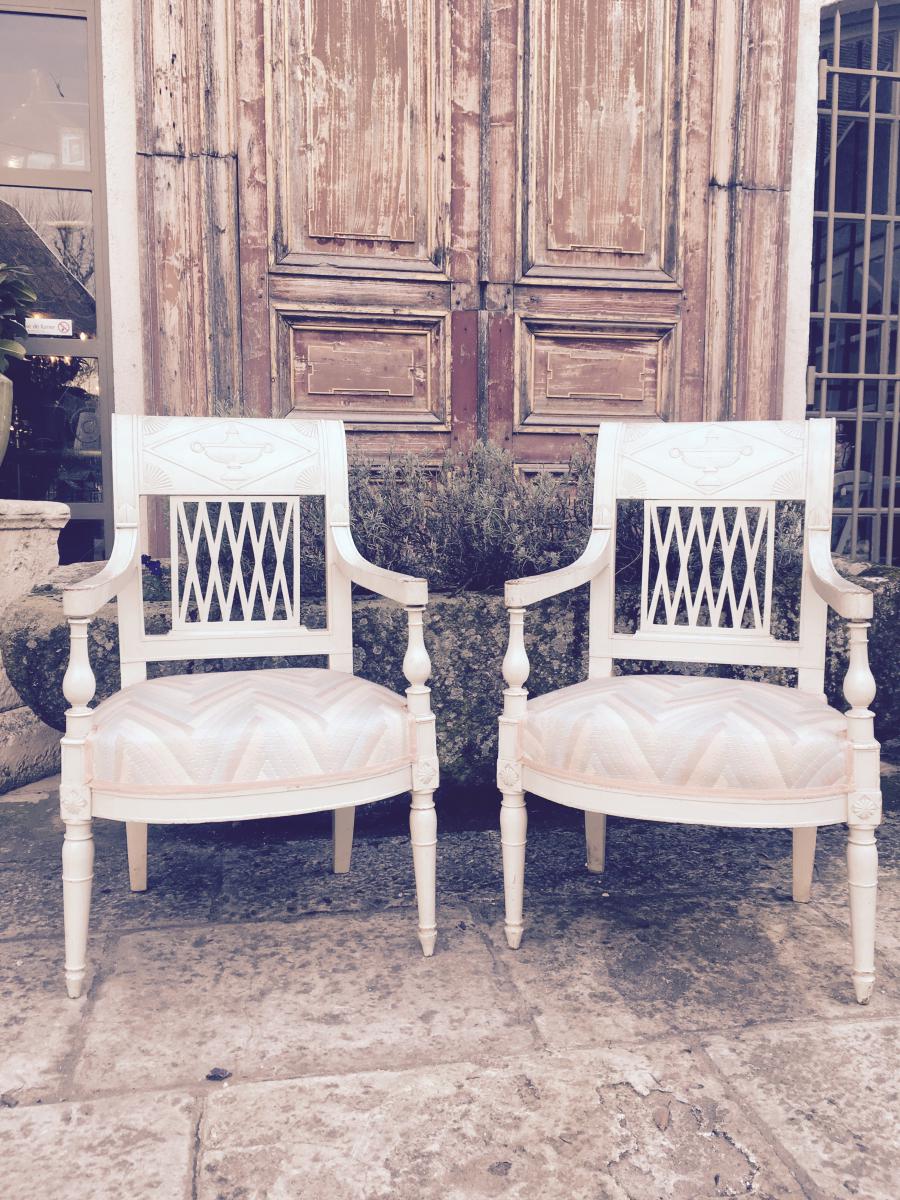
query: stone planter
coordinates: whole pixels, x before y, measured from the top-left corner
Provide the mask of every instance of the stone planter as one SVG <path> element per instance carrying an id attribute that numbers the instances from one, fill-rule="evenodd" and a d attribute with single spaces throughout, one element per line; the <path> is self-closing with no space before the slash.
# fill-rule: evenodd
<path id="1" fill-rule="evenodd" d="M 13 383 L 5 374 L 0 374 L 0 464 L 2 462 L 8 447 L 12 417 L 13 395 Z"/>
<path id="2" fill-rule="evenodd" d="M 427 612 L 426 639 L 433 666 L 433 695 L 444 786 L 491 785 L 494 773 L 496 719 L 500 709 L 502 684 L 500 666 L 506 643 L 507 621 L 501 596 L 467 592 L 456 596 L 433 595 Z M 59 568 L 46 585 L 37 587 L 20 603 L 0 634 L 0 645 L 17 688 L 40 716 L 57 729 L 63 728 L 65 705 L 60 687 L 69 652 L 68 633 L 62 612 L 61 587 L 98 569 L 98 563 Z M 528 686 L 533 695 L 584 679 L 587 663 L 586 590 L 532 608 L 526 619 L 527 643 L 533 669 Z M 859 571 L 843 563 L 845 571 L 876 592 L 875 619 L 871 633 L 873 667 L 880 690 L 876 702 L 878 734 L 886 741 L 900 734 L 900 569 L 870 568 Z M 355 667 L 360 675 L 398 690 L 404 686 L 401 664 L 405 641 L 405 612 L 397 606 L 367 594 L 354 599 Z M 98 684 L 98 701 L 119 687 L 117 614 L 114 603 L 106 606 L 91 624 L 90 653 Z M 845 638 L 841 621 L 833 620 L 829 633 L 827 684 L 830 701 L 843 710 L 840 690 L 845 664 Z M 274 665 L 317 665 L 311 660 L 261 660 L 163 664 L 165 673 Z M 145 605 L 148 631 L 162 632 L 166 627 L 168 603 L 157 599 Z M 772 678 L 764 671 L 749 669 L 736 673 L 755 678 Z M 313 605 L 306 615 L 311 626 L 320 615 Z M 641 670 L 654 670 L 654 664 L 641 664 Z"/>
<path id="3" fill-rule="evenodd" d="M 18 605 L 36 583 L 45 581 L 58 564 L 57 544 L 59 533 L 69 519 L 69 507 L 59 503 L 12 500 L 0 500 L 0 628 L 10 630 L 19 624 Z M 57 771 L 59 760 L 59 734 L 39 717 L 29 699 L 24 701 L 10 677 L 22 678 L 15 648 L 11 658 L 0 656 L 0 794 Z"/>

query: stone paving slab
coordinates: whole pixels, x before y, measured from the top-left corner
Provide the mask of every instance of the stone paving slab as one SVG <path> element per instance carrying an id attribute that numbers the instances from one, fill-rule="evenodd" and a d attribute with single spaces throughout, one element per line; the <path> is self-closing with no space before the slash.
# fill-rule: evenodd
<path id="1" fill-rule="evenodd" d="M 191 1197 L 192 1167 L 197 1104 L 193 1097 L 151 1094 L 138 1097 L 0 1110 L 0 1189 L 5 1200 L 187 1200 Z"/>
<path id="2" fill-rule="evenodd" d="M 19 1103 L 58 1098 L 64 1085 L 63 1070 L 79 1045 L 79 1036 L 87 1002 L 85 997 L 73 1002 L 66 994 L 63 978 L 63 947 L 61 936 L 58 942 L 36 941 L 0 943 L 0 1094 Z M 102 954 L 102 939 L 94 939 L 91 949 L 95 961 Z"/>
<path id="3" fill-rule="evenodd" d="M 221 894 L 214 913 L 218 920 L 290 920 L 305 913 L 367 910 L 416 904 L 411 847 L 407 836 L 356 838 L 349 874 L 333 874 L 331 839 L 268 840 L 248 853 L 245 847 L 227 846 L 222 850 L 223 873 Z M 503 891 L 499 831 L 464 831 L 439 840 L 438 875 L 439 899 L 468 899 L 479 896 L 501 896 Z"/>
<path id="4" fill-rule="evenodd" d="M 611 1029 L 623 1037 L 659 1036 L 660 1032 L 714 1029 L 762 1021 L 900 1014 L 900 983 L 885 970 L 880 976 L 877 1003 L 865 1010 L 856 1004 L 851 983 L 849 933 L 811 905 L 773 902 L 757 895 L 739 902 L 706 896 L 648 901 L 602 894 L 600 899 L 589 902 L 544 898 L 527 908 L 525 934 L 518 952 L 507 949 L 499 909 L 489 930 L 499 959 L 527 1002 L 541 1035 L 551 1045 L 593 1044 Z"/>
<path id="5" fill-rule="evenodd" d="M 82 1094 L 199 1083 L 214 1066 L 228 1069 L 236 1078 L 346 1071 L 457 1059 L 492 1050 L 499 1043 L 511 1051 L 532 1047 L 535 1039 L 519 1000 L 495 965 L 490 951 L 467 910 L 441 908 L 437 954 L 425 960 L 418 945 L 414 912 L 408 909 L 379 914 L 314 917 L 291 925 L 248 924 L 124 935 L 98 987 L 74 1081 Z"/>
<path id="6" fill-rule="evenodd" d="M 200 846 L 191 841 L 156 841 L 150 863 L 150 887 L 144 893 L 132 893 L 129 884 L 124 828 L 116 823 L 113 839 L 106 830 L 103 837 L 96 837 L 94 875 L 90 927 L 92 932 L 177 924 L 195 924 L 210 918 L 213 898 L 220 886 L 221 858 L 215 848 Z M 63 928 L 61 837 L 55 844 L 46 846 L 39 857 L 0 867 L 0 894 L 5 899 L 0 909 L 0 939 L 27 936 L 60 938 Z"/>
<path id="7" fill-rule="evenodd" d="M 642 1054 L 591 1052 L 568 1056 L 535 1055 L 484 1066 L 468 1063 L 422 1069 L 238 1086 L 216 1092 L 207 1101 L 201 1127 L 201 1149 L 196 1172 L 198 1199 L 284 1200 L 300 1196 L 326 1200 L 538 1200 L 694 1200 L 735 1195 L 801 1200 L 806 1193 L 766 1140 L 713 1077 L 697 1067 L 687 1046 L 657 1043 Z"/>
<path id="8" fill-rule="evenodd" d="M 737 1096 L 755 1110 L 827 1197 L 858 1197 L 862 1200 L 897 1200 L 900 1190 L 900 1021 L 830 1023 L 823 1038 L 821 1025 L 763 1028 L 707 1041 L 704 1049 L 728 1079 Z"/>

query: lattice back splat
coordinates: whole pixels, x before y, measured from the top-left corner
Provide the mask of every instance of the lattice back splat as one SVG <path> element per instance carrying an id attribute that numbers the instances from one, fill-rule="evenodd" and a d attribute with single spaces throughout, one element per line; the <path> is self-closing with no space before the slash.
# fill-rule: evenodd
<path id="1" fill-rule="evenodd" d="M 112 424 L 117 545 L 133 555 L 148 508 L 168 515 L 171 580 L 171 627 L 163 634 L 144 627 L 140 572 L 127 578 L 120 592 L 120 655 L 125 680 L 142 679 L 148 662 L 198 658 L 327 655 L 332 668 L 352 670 L 351 592 L 346 571 L 338 570 L 335 540 L 350 526 L 346 451 L 342 424 L 334 421 L 116 416 Z M 324 560 L 300 539 L 310 533 L 320 514 L 324 525 Z M 324 595 L 324 625 L 318 612 L 311 628 L 304 619 L 313 609 L 300 600 Z M 313 576 L 303 584 L 300 575 L 312 569 Z"/>
<path id="2" fill-rule="evenodd" d="M 814 429 L 804 422 L 759 422 L 688 424 L 606 423 L 598 431 L 593 520 L 597 537 L 610 530 L 613 570 L 599 574 L 591 583 L 590 661 L 592 678 L 611 674 L 616 659 L 752 665 L 796 669 L 803 687 L 820 687 L 824 663 L 825 606 L 808 585 L 809 564 L 803 559 L 799 616 L 786 623 L 773 620 L 773 587 L 776 541 L 780 535 L 781 505 L 796 505 L 807 533 L 829 525 L 833 428 Z M 619 562 L 616 546 L 617 513 L 625 506 L 643 509 L 640 591 L 632 590 L 630 562 Z M 617 601 L 627 620 L 617 623 Z"/>
<path id="3" fill-rule="evenodd" d="M 173 627 L 206 622 L 244 623 L 258 621 L 300 623 L 300 518 L 298 498 L 249 498 L 238 500 L 190 500 L 180 497 L 170 498 Z"/>
<path id="4" fill-rule="evenodd" d="M 641 629 L 680 626 L 768 634 L 770 630 L 775 518 L 775 502 L 723 504 L 685 504 L 645 501 L 641 604 Z"/>

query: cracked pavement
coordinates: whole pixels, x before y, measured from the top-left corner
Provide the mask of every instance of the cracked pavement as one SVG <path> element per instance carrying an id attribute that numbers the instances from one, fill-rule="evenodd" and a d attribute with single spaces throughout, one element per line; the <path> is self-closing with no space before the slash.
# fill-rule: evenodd
<path id="1" fill-rule="evenodd" d="M 900 839 L 893 816 L 900 802 L 900 774 L 886 778 L 886 821 L 880 832 L 879 982 L 871 1005 L 857 1007 L 851 987 L 843 828 L 821 830 L 812 903 L 796 906 L 790 899 L 790 832 L 692 828 L 609 819 L 608 869 L 599 877 L 586 872 L 579 814 L 531 800 L 525 937 L 518 953 L 504 944 L 497 801 L 492 793 L 439 800 L 439 941 L 434 959 L 423 959 L 416 940 L 412 869 L 402 800 L 360 810 L 351 874 L 331 875 L 327 814 L 249 824 L 151 828 L 148 892 L 129 893 L 123 827 L 98 820 L 90 972 L 85 997 L 71 1002 L 63 987 L 59 824 L 53 780 L 0 798 L 0 1191 L 6 1200 L 188 1199 L 477 1200 L 482 1197 L 552 1200 L 693 1200 L 739 1196 L 792 1200 L 895 1200 L 900 1193 Z"/>

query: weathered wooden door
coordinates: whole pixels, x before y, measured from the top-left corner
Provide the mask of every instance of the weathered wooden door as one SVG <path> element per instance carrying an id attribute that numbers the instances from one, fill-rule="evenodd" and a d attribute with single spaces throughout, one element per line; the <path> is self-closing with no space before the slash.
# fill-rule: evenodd
<path id="1" fill-rule="evenodd" d="M 203 50 L 207 66 L 199 90 L 187 70 L 177 83 L 188 95 L 153 124 L 156 143 L 171 143 L 185 164 L 172 168 L 172 149 L 150 150 L 159 178 L 178 176 L 188 220 L 173 216 L 165 237 L 198 242 L 186 265 L 203 277 L 206 383 L 217 392 L 208 406 L 255 413 L 341 415 L 361 445 L 379 453 L 409 445 L 432 457 L 448 445 L 487 435 L 509 446 L 520 463 L 551 463 L 567 456 L 575 436 L 607 415 L 657 419 L 776 415 L 781 367 L 771 328 L 781 296 L 792 95 L 794 0 L 406 0 L 200 0 L 197 14 L 174 19 L 158 0 L 142 0 L 157 13 L 149 33 L 154 80 L 175 78 L 173 43 Z M 161 105 L 158 81 L 147 106 Z"/>

